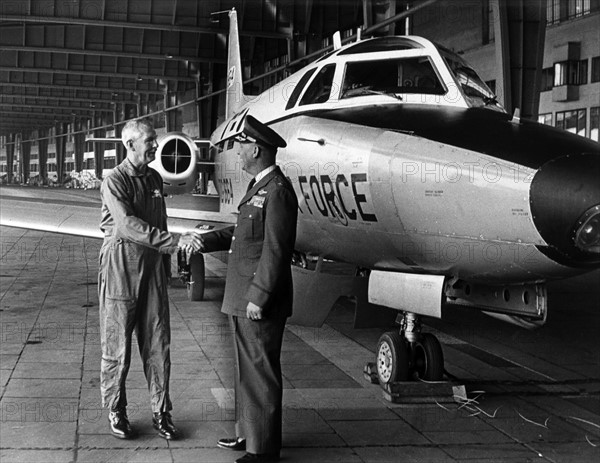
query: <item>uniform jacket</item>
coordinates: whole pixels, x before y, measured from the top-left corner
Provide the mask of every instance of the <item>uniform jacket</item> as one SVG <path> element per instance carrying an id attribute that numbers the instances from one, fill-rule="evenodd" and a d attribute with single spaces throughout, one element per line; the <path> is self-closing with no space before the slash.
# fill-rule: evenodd
<path id="1" fill-rule="evenodd" d="M 293 295 L 291 264 L 295 241 L 298 206 L 297 198 L 290 183 L 278 167 L 254 185 L 243 197 L 238 207 L 239 213 L 236 226 L 203 235 L 206 252 L 229 249 L 229 257 L 225 293 L 221 312 L 245 317 L 247 305 L 249 301 L 263 308 L 265 317 L 291 315 Z"/>

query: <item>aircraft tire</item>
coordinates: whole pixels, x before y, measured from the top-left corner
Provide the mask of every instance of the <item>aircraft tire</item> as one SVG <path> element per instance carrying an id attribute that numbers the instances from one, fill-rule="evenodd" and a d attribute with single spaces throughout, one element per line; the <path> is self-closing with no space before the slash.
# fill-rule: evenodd
<path id="1" fill-rule="evenodd" d="M 193 254 L 190 259 L 190 282 L 187 283 L 187 295 L 189 301 L 199 301 L 203 300 L 205 281 L 205 266 L 203 254 L 197 253 L 199 254 Z"/>
<path id="2" fill-rule="evenodd" d="M 419 341 L 415 342 L 412 347 L 413 349 L 413 371 L 417 378 L 427 381 L 439 381 L 443 379 L 444 365 L 444 361 L 442 348 L 440 343 L 436 337 L 430 333 L 423 333 Z"/>
<path id="3" fill-rule="evenodd" d="M 406 343 L 398 332 L 385 332 L 379 339 L 377 349 L 377 356 L 376 360 L 377 372 L 380 385 L 383 385 L 399 381 L 406 381 L 408 377 L 408 349 Z"/>

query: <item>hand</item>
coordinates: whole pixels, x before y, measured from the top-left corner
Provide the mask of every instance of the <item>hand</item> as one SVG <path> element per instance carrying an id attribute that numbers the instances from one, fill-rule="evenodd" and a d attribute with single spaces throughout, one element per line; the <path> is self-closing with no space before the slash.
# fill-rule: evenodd
<path id="1" fill-rule="evenodd" d="M 204 248 L 204 242 L 202 238 L 202 234 L 197 230 L 192 230 L 181 235 L 178 243 L 178 247 L 183 250 L 186 254 L 186 259 L 188 263 L 192 253 L 202 251 Z"/>
<path id="2" fill-rule="evenodd" d="M 246 311 L 247 318 L 248 318 L 255 321 L 261 320 L 263 318 L 262 313 L 263 315 L 263 309 L 255 304 L 251 302 L 249 302 L 247 306 Z"/>

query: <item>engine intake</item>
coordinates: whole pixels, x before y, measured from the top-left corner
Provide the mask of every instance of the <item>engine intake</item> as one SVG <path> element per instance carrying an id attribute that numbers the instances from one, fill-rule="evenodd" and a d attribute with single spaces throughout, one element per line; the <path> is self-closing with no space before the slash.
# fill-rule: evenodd
<path id="1" fill-rule="evenodd" d="M 190 137 L 183 133 L 169 133 L 160 140 L 156 153 L 156 159 L 149 165 L 153 168 L 160 174 L 163 180 L 164 192 L 167 195 L 175 195 L 187 193 L 193 190 L 196 185 L 197 176 L 196 169 L 196 165 L 199 158 L 199 151 L 195 143 Z"/>

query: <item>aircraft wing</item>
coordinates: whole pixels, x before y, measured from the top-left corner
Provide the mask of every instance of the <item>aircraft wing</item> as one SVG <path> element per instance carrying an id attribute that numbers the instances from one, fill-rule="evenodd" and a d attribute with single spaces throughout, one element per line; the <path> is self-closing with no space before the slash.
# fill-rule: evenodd
<path id="1" fill-rule="evenodd" d="M 0 225 L 29 229 L 96 238 L 103 238 L 103 234 L 99 228 L 100 218 L 100 208 L 79 204 L 64 204 L 31 200 L 23 198 L 3 198 L 1 199 L 0 216 Z"/>
<path id="2" fill-rule="evenodd" d="M 99 228 L 101 203 L 97 191 L 61 190 L 22 188 L 2 188 L 0 196 L 0 225 L 28 229 L 103 239 L 103 234 Z M 182 233 L 196 228 L 202 231 L 208 231 L 224 228 L 231 225 L 234 221 L 234 217 L 216 212 L 211 212 L 196 210 L 189 208 L 168 208 L 167 212 L 169 216 L 168 222 L 169 230 L 173 232 Z"/>

